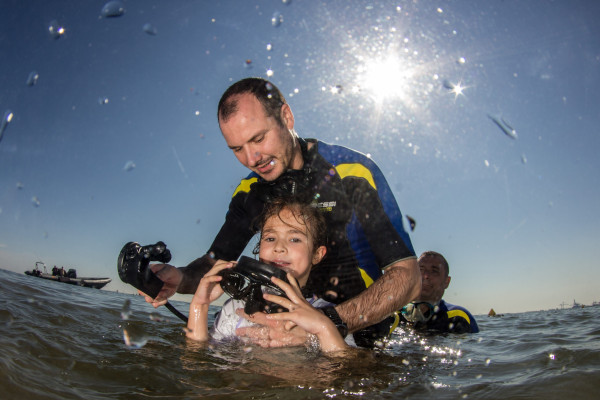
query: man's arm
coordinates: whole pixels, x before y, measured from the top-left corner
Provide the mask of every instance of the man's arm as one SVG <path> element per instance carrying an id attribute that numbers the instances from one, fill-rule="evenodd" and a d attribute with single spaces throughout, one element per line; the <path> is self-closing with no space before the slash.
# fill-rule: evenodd
<path id="1" fill-rule="evenodd" d="M 396 262 L 385 269 L 385 273 L 366 290 L 357 296 L 337 306 L 336 310 L 351 332 L 353 332 L 381 321 L 405 305 L 419 296 L 421 289 L 421 279 L 416 258 L 410 258 Z"/>

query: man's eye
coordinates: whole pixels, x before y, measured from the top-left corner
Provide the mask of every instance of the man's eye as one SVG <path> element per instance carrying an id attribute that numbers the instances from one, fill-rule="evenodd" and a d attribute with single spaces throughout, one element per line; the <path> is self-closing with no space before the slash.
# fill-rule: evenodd
<path id="1" fill-rule="evenodd" d="M 291 238 L 290 241 L 294 243 L 298 243 L 302 241 L 300 238 Z"/>
<path id="2" fill-rule="evenodd" d="M 271 242 L 274 241 L 274 238 L 268 237 L 267 238 L 263 238 L 263 241 L 267 242 Z"/>

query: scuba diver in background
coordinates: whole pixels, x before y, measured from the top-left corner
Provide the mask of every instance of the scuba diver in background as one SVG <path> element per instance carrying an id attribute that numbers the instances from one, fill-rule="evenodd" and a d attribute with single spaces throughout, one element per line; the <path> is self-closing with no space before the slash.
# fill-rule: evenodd
<path id="1" fill-rule="evenodd" d="M 274 320 L 290 321 L 316 337 L 323 352 L 339 351 L 347 347 L 346 343 L 339 328 L 325 314 L 333 304 L 301 290 L 308 280 L 311 269 L 316 267 L 326 254 L 326 224 L 321 212 L 311 205 L 291 200 L 280 200 L 268 205 L 259 222 L 260 239 L 258 245 L 259 260 L 287 272 L 289 283 L 277 278 L 271 278 L 272 282 L 284 290 L 288 298 L 263 293 L 264 298 L 284 308 L 288 311 L 270 314 L 266 318 Z M 220 284 L 226 284 L 225 278 L 219 273 L 225 269 L 233 267 L 235 262 L 218 261 L 202 278 L 190 304 L 187 337 L 199 341 L 206 341 L 211 337 L 218 340 L 236 337 L 236 328 L 251 326 L 252 316 L 241 317 L 235 312 L 246 307 L 244 301 L 231 298 L 223 305 L 209 333 L 208 326 L 208 317 L 209 305 L 225 292 Z M 349 342 L 353 344 L 352 336 L 348 336 Z"/>
<path id="2" fill-rule="evenodd" d="M 462 307 L 445 302 L 442 298 L 451 280 L 449 273 L 449 264 L 442 254 L 432 251 L 426 251 L 419 256 L 418 263 L 422 278 L 422 287 L 420 296 L 415 300 L 402 308 L 401 315 L 404 321 L 417 329 L 429 330 L 454 333 L 478 333 L 479 329 L 476 320 L 469 311 Z"/>
<path id="3" fill-rule="evenodd" d="M 146 295 L 146 301 L 157 307 L 165 303 L 174 293 L 194 294 L 201 278 L 220 260 L 234 260 L 239 257 L 255 232 L 253 222 L 267 204 L 275 199 L 293 195 L 303 197 L 304 201 L 316 205 L 326 216 L 329 250 L 320 265 L 310 276 L 306 285 L 316 295 L 335 304 L 331 318 L 344 320 L 359 346 L 369 347 L 389 333 L 397 310 L 420 293 L 420 277 L 412 244 L 403 226 L 402 215 L 390 188 L 377 165 L 367 156 L 342 146 L 330 145 L 315 139 L 302 139 L 295 133 L 293 112 L 278 88 L 270 82 L 261 78 L 246 78 L 230 86 L 221 97 L 218 108 L 219 125 L 227 145 L 242 164 L 252 171 L 235 190 L 223 225 L 206 254 L 185 267 L 176 268 L 168 264 L 154 264 L 151 268 L 165 284 L 160 293 L 153 299 Z M 270 346 L 303 345 L 307 338 L 300 327 L 293 328 L 293 333 L 283 328 L 284 323 L 277 323 L 259 314 L 253 319 L 264 326 L 244 328 L 240 334 Z"/>

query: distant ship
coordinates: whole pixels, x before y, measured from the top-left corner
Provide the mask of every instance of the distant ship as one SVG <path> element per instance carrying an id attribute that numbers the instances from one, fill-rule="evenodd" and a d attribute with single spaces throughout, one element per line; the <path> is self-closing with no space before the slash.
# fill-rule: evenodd
<path id="1" fill-rule="evenodd" d="M 46 265 L 42 262 L 36 262 L 34 269 L 30 271 L 25 271 L 26 275 L 37 277 L 45 279 L 70 284 L 93 288 L 100 289 L 112 281 L 110 278 L 77 277 L 76 270 L 72 268 L 65 272 L 64 268 L 59 269 L 54 266 L 52 273 L 46 273 Z M 43 267 L 44 272 L 40 271 L 40 266 Z"/>

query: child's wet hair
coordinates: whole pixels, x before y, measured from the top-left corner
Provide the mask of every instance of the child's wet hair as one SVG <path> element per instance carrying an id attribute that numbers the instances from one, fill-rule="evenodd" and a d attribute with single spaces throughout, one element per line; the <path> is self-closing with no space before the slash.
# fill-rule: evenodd
<path id="1" fill-rule="evenodd" d="M 290 210 L 297 221 L 307 227 L 307 232 L 313 242 L 313 251 L 319 247 L 327 245 L 327 235 L 325 218 L 317 208 L 310 204 L 290 198 L 285 199 L 278 199 L 270 203 L 266 204 L 264 210 L 257 219 L 255 226 L 262 237 L 262 231 L 268 219 L 274 216 L 278 216 L 281 220 L 281 213 L 285 210 Z M 253 251 L 254 254 L 259 254 L 260 239 Z"/>

